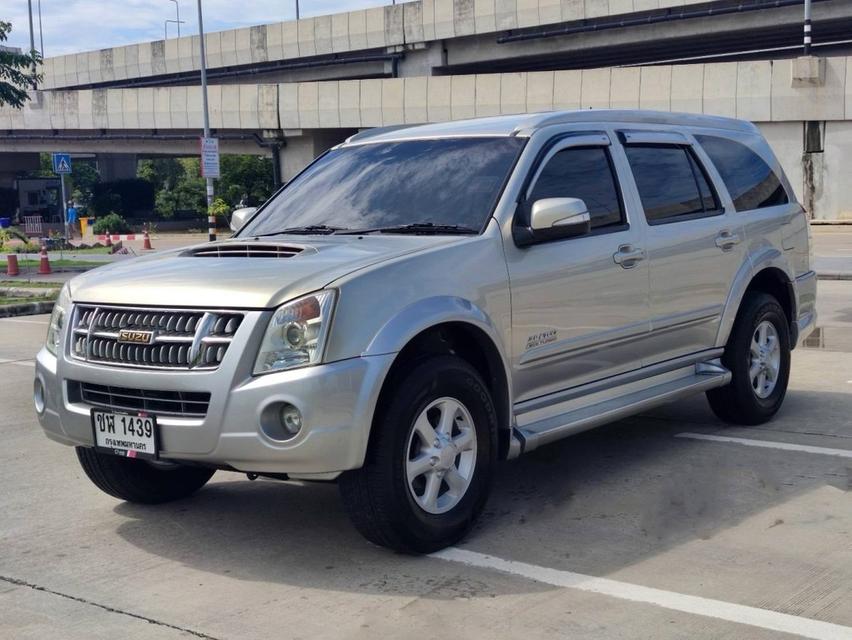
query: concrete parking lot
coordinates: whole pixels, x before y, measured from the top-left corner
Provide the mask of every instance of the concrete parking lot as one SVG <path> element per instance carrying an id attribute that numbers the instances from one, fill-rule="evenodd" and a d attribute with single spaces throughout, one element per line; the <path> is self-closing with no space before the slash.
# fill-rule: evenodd
<path id="1" fill-rule="evenodd" d="M 73 451 L 43 438 L 31 406 L 32 357 L 45 337 L 46 316 L 0 320 L 0 638 L 213 638 L 217 639 L 458 637 L 463 638 L 852 638 L 852 340 L 852 282 L 820 282 L 820 335 L 794 354 L 790 390 L 781 414 L 770 424 L 748 429 L 723 426 L 711 413 L 703 397 L 695 397 L 558 443 L 503 465 L 484 519 L 462 545 L 432 557 L 408 558 L 369 545 L 349 526 L 333 485 L 281 483 L 222 473 L 192 499 L 157 508 L 119 503 L 91 486 L 77 465 Z"/>

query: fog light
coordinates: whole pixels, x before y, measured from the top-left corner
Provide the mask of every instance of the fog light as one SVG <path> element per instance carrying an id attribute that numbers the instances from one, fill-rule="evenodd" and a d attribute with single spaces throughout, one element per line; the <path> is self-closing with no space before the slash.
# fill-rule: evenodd
<path id="1" fill-rule="evenodd" d="M 38 414 L 42 414 L 45 410 L 44 389 L 43 385 L 40 379 L 36 378 L 34 382 L 34 402 L 35 408 Z"/>
<path id="2" fill-rule="evenodd" d="M 286 403 L 282 405 L 279 415 L 279 418 L 282 426 L 287 434 L 292 437 L 298 434 L 302 427 L 302 417 L 300 411 L 294 405 Z"/>

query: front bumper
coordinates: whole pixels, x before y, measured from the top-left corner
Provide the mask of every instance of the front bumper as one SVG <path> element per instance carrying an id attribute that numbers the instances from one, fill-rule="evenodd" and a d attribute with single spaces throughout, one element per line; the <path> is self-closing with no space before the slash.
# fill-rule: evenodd
<path id="1" fill-rule="evenodd" d="M 794 346 L 800 346 L 812 332 L 816 326 L 817 314 L 816 310 L 817 276 L 813 270 L 797 277 L 795 281 L 795 287 L 797 317 L 795 321 L 796 338 Z"/>
<path id="2" fill-rule="evenodd" d="M 238 333 L 220 367 L 213 371 L 178 371 L 138 370 L 92 364 L 71 359 L 66 355 L 54 356 L 43 348 L 36 357 L 36 377 L 44 389 L 44 406 L 38 420 L 49 438 L 68 445 L 93 446 L 90 406 L 69 398 L 69 381 L 140 389 L 208 392 L 212 396 L 205 418 L 159 417 L 161 459 L 203 462 L 247 472 L 285 473 L 305 477 L 332 477 L 339 472 L 360 467 L 365 456 L 373 414 L 382 382 L 393 361 L 393 355 L 359 357 L 326 364 L 258 376 L 250 375 L 257 348 L 250 332 L 246 331 L 242 337 Z M 299 408 L 303 417 L 303 428 L 295 438 L 285 441 L 272 439 L 261 429 L 260 422 L 263 409 L 272 402 L 288 402 Z M 253 324 L 266 326 L 261 316 Z"/>

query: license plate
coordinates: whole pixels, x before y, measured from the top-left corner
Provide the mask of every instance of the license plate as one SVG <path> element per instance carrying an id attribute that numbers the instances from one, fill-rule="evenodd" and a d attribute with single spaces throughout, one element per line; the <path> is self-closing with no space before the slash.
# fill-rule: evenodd
<path id="1" fill-rule="evenodd" d="M 104 452 L 123 457 L 134 458 L 157 459 L 158 455 L 158 432 L 156 417 L 141 412 L 136 414 L 92 409 L 91 418 L 94 435 L 95 448 Z"/>

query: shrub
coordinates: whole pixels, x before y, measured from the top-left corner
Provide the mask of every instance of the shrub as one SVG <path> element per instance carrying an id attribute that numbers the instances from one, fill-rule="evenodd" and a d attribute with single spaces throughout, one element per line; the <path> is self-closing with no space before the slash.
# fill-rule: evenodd
<path id="1" fill-rule="evenodd" d="M 231 209 L 225 200 L 221 198 L 215 198 L 211 206 L 210 211 L 210 215 L 212 215 L 223 218 L 227 218 L 228 214 L 230 213 Z"/>
<path id="2" fill-rule="evenodd" d="M 96 235 L 104 234 L 108 232 L 113 234 L 118 233 L 127 233 L 131 230 L 125 219 L 116 213 L 113 212 L 97 219 L 94 225 L 93 230 Z"/>

